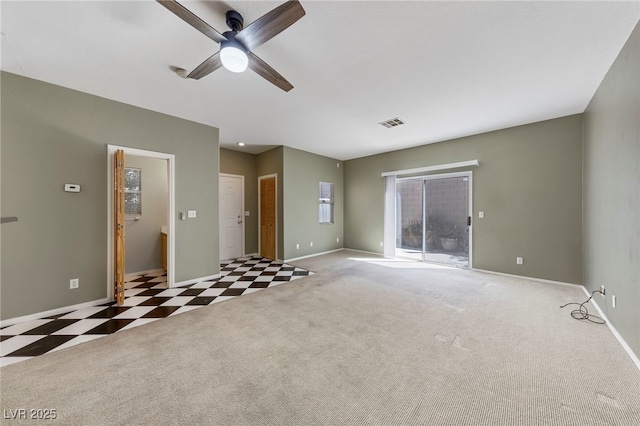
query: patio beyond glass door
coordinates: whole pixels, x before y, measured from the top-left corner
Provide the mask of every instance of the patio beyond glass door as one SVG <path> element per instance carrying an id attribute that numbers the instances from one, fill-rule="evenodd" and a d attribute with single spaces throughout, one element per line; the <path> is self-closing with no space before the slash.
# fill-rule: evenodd
<path id="1" fill-rule="evenodd" d="M 470 176 L 461 173 L 461 175 L 442 177 L 434 176 L 398 180 L 396 187 L 396 255 L 417 260 L 440 263 L 463 267 L 469 267 L 470 225 Z"/>
<path id="2" fill-rule="evenodd" d="M 424 233 L 424 180 L 413 179 L 411 180 L 399 180 L 396 184 L 396 255 L 407 257 L 417 260 L 423 260 L 423 255 L 425 242 L 423 237 Z"/>

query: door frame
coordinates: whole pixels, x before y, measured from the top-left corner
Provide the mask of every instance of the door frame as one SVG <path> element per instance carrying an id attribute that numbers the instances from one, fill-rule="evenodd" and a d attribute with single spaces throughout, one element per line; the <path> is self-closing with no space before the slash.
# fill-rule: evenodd
<path id="1" fill-rule="evenodd" d="M 107 283 L 107 298 L 114 301 L 114 291 L 113 287 L 114 271 L 114 248 L 113 244 L 114 220 L 114 195 L 113 187 L 114 183 L 113 174 L 113 159 L 115 151 L 119 149 L 124 151 L 125 156 L 132 155 L 167 160 L 168 174 L 168 202 L 167 227 L 168 246 L 167 273 L 167 287 L 172 288 L 175 284 L 175 168 L 175 155 L 153 151 L 108 144 L 107 149 L 108 172 L 107 183 Z"/>
<path id="2" fill-rule="evenodd" d="M 469 202 L 468 209 L 468 214 L 471 218 L 471 224 L 469 227 L 469 241 L 468 266 L 463 269 L 473 269 L 473 226 L 474 222 L 473 211 L 473 171 L 464 171 L 462 172 L 455 172 L 439 174 L 414 176 L 408 177 L 396 178 L 396 198 L 397 196 L 397 186 L 398 182 L 412 180 L 424 180 L 422 181 L 447 178 L 466 177 L 469 179 L 468 190 L 468 198 Z M 397 223 L 397 217 L 394 217 L 394 229 L 396 229 Z M 423 199 L 423 206 L 426 201 L 426 199 Z M 394 253 L 396 249 L 394 240 Z"/>
<path id="3" fill-rule="evenodd" d="M 278 255 L 278 176 L 276 172 L 272 174 L 264 175 L 258 177 L 258 255 L 260 255 L 261 241 L 261 195 L 261 181 L 266 179 L 275 178 L 275 256 L 277 261 Z"/>
<path id="4" fill-rule="evenodd" d="M 222 178 L 229 178 L 240 179 L 241 185 L 241 216 L 242 220 L 241 235 L 241 252 L 240 256 L 245 256 L 245 222 L 246 224 L 245 215 L 245 179 L 244 175 L 240 175 L 224 173 L 219 173 L 219 187 L 222 180 Z M 220 221 L 222 217 L 220 213 L 220 209 L 222 205 L 221 200 L 222 195 L 219 190 L 219 234 L 220 236 L 222 231 Z M 219 242 L 222 240 L 220 237 Z M 218 250 L 221 250 L 220 246 Z"/>

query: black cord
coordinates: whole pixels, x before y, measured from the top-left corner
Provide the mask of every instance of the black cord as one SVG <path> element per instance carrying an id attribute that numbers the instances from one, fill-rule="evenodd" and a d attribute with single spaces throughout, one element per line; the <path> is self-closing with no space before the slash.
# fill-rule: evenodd
<path id="1" fill-rule="evenodd" d="M 599 290 L 594 290 L 586 301 L 582 303 L 568 303 L 564 305 L 560 306 L 560 309 L 570 305 L 578 305 L 580 308 L 571 311 L 571 315 L 574 319 L 581 320 L 587 320 L 594 323 L 599 324 L 605 324 L 606 322 L 605 320 L 597 316 L 589 314 L 587 309 L 585 306 L 593 297 L 595 293 L 605 294 Z"/>

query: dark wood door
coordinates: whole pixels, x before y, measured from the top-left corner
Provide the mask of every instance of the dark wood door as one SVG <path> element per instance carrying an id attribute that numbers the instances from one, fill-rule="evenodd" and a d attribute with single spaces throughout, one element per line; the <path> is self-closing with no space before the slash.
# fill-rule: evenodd
<path id="1" fill-rule="evenodd" d="M 277 218 L 276 209 L 276 178 L 273 177 L 260 180 L 260 255 L 267 258 L 276 259 L 276 222 Z"/>

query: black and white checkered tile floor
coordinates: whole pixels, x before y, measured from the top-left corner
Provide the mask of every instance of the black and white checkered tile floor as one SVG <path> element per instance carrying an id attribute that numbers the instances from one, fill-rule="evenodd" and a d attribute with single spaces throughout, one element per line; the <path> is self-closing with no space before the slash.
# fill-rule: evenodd
<path id="1" fill-rule="evenodd" d="M 0 328 L 0 366 L 8 365 L 50 352 L 69 347 L 117 332 L 152 322 L 167 317 L 295 280 L 312 274 L 312 272 L 276 261 L 260 257 L 246 257 L 230 261 L 223 261 L 221 265 L 220 278 L 177 288 L 166 289 L 166 275 L 162 273 L 127 277 L 124 305 L 119 306 L 112 303 L 86 308 L 45 318 L 27 321 Z"/>

